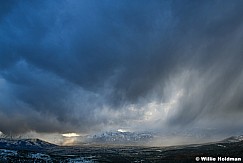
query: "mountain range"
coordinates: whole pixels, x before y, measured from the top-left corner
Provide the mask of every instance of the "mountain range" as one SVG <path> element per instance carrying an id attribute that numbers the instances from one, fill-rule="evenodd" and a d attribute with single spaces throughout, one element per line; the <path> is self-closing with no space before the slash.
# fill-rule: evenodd
<path id="1" fill-rule="evenodd" d="M 193 162 L 197 159 L 221 159 L 221 161 L 225 159 L 239 159 L 243 158 L 243 136 L 233 136 L 220 141 L 201 144 L 182 145 L 178 146 L 159 147 L 137 146 L 129 145 L 131 146 L 125 146 L 118 144 L 109 145 L 105 144 L 89 144 L 77 146 L 59 146 L 37 139 L 18 139 L 0 138 L 0 162 L 43 162 L 52 163 L 59 162 L 64 163 L 87 162 L 159 162 L 163 161 L 176 162 Z M 138 140 L 139 141 L 149 140 L 152 136 L 150 134 L 118 133 L 109 133 L 108 133 L 95 136 L 91 139 L 101 141 L 126 141 L 132 137 L 132 141 Z"/>

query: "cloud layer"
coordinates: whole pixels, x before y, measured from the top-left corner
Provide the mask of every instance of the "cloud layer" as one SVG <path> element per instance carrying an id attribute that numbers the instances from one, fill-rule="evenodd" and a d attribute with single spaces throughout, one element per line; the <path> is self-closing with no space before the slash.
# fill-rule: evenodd
<path id="1" fill-rule="evenodd" d="M 33 2 L 21 1 L 15 1 L 1 2 L 0 21 L 0 131 L 7 133 L 21 133 L 32 131 L 49 133 L 60 132 L 87 132 L 124 127 L 128 127 L 136 129 L 154 129 L 158 130 L 175 127 L 208 127 L 223 128 L 227 133 L 234 129 L 239 129 L 243 121 L 239 119 L 243 113 L 243 63 L 243 24 L 242 17 L 243 13 L 241 1 L 131 1 L 64 1 L 37 1 Z"/>

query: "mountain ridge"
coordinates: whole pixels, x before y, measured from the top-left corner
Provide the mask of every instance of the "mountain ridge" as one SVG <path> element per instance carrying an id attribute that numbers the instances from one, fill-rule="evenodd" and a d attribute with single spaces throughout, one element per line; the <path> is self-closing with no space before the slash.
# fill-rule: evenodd
<path id="1" fill-rule="evenodd" d="M 118 145 L 114 146 L 99 145 L 95 145 L 91 144 L 80 146 L 60 146 L 43 141 L 39 139 L 12 139 L 0 138 L 0 162 L 46 162 L 50 163 L 59 162 L 78 162 L 82 163 L 97 162 L 129 162 L 152 162 L 159 162 L 163 161 L 176 162 L 191 162 L 195 160 L 195 158 L 204 156 L 207 157 L 211 156 L 215 158 L 239 158 L 243 160 L 243 134 L 238 136 L 233 136 L 219 141 L 206 143 L 202 144 L 195 144 L 175 146 L 159 147 L 133 146 L 122 146 Z"/>

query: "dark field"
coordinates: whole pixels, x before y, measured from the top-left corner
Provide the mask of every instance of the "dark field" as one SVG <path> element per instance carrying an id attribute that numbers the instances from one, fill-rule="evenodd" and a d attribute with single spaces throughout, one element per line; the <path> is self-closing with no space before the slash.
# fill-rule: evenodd
<path id="1" fill-rule="evenodd" d="M 129 146 L 95 145 L 86 145 L 70 147 L 64 146 L 56 146 L 44 148 L 37 148 L 25 147 L 16 149 L 16 147 L 11 148 L 11 145 L 7 145 L 10 147 L 4 147 L 4 150 L 0 145 L 1 150 L 0 154 L 1 162 L 74 162 L 140 162 L 195 162 L 196 157 L 214 157 L 224 157 L 243 158 L 243 140 L 229 139 L 219 142 L 200 145 L 175 146 L 167 147 L 153 147 L 133 146 Z"/>

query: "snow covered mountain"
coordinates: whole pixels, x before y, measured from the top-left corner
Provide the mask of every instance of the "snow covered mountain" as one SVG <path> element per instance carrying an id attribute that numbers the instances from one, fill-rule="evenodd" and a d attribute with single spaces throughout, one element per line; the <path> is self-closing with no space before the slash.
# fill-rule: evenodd
<path id="1" fill-rule="evenodd" d="M 94 161 L 91 161 L 87 160 L 83 157 L 72 155 L 66 156 L 64 151 L 64 154 L 60 156 L 51 155 L 47 152 L 57 149 L 59 149 L 59 146 L 43 141 L 39 139 L 16 139 L 4 138 L 0 138 L 0 162 L 24 162 L 28 163 L 35 162 L 42 162 L 51 163 L 55 162 L 66 163 L 72 163 L 76 162 L 81 163 L 89 163 Z"/>
<path id="2" fill-rule="evenodd" d="M 56 146 L 56 145 L 43 141 L 39 139 L 12 139 L 0 138 L 0 148 L 12 149 L 27 150 L 39 150 L 48 148 L 52 148 Z"/>
<path id="3" fill-rule="evenodd" d="M 243 141 L 243 135 L 239 135 L 241 136 L 232 136 L 223 140 L 222 142 L 229 142 L 227 143 L 239 142 Z"/>
<path id="4" fill-rule="evenodd" d="M 153 135 L 152 133 L 148 132 L 138 132 L 140 133 L 134 132 L 121 132 L 117 131 L 115 132 L 105 132 L 100 134 L 92 135 L 94 136 L 89 136 L 87 137 L 87 141 L 93 143 L 99 143 L 104 144 L 102 143 L 115 144 L 135 144 L 143 142 L 148 142 L 152 140 L 154 136 Z"/>

